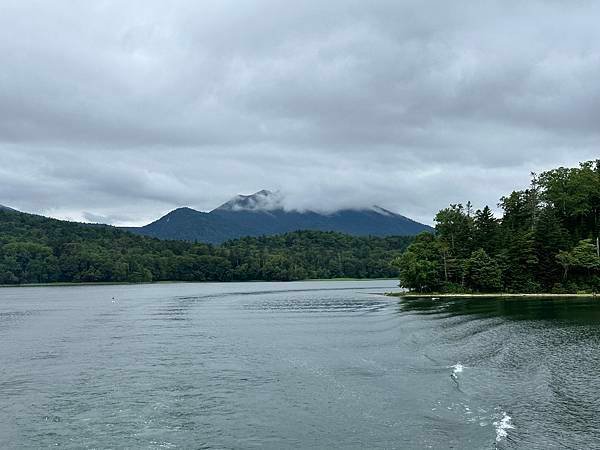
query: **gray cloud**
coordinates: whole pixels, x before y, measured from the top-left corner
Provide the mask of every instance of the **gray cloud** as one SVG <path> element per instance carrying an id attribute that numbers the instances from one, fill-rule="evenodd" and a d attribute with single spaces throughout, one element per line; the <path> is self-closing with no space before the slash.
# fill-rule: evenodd
<path id="1" fill-rule="evenodd" d="M 436 210 L 451 202 L 495 203 L 502 194 L 527 182 L 529 172 L 597 157 L 600 132 L 596 119 L 600 114 L 600 31 L 596 24 L 600 9 L 596 2 L 515 1 L 451 2 L 383 1 L 210 1 L 48 2 L 19 0 L 2 2 L 0 12 L 0 203 L 31 211 L 70 219 L 129 224 L 144 223 L 181 204 L 209 210 L 236 194 L 267 188 L 283 191 L 288 207 L 328 209 L 377 204 L 429 223 Z"/>

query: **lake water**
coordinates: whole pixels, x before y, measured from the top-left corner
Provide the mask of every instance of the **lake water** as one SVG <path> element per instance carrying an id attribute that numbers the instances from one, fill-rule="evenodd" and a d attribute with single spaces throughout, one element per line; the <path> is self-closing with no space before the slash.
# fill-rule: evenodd
<path id="1" fill-rule="evenodd" d="M 515 299 L 405 300 L 377 295 L 396 288 L 393 281 L 357 282 L 235 283 L 28 288 L 0 289 L 0 448 L 68 447 L 73 448 L 377 448 L 494 449 L 600 448 L 600 301 L 576 299 L 531 300 Z"/>

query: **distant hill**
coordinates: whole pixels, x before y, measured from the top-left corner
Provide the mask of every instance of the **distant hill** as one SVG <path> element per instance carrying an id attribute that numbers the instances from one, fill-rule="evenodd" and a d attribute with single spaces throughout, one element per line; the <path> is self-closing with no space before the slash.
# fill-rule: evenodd
<path id="1" fill-rule="evenodd" d="M 9 211 L 17 211 L 15 210 L 14 209 L 0 204 L 0 210 Z"/>
<path id="2" fill-rule="evenodd" d="M 292 211 L 283 209 L 280 195 L 271 191 L 263 190 L 251 195 L 239 195 L 215 209 L 207 213 L 188 208 L 180 208 L 170 212 L 156 221 L 142 227 L 130 227 L 126 229 L 137 234 L 159 238 L 214 243 L 219 243 L 232 239 L 249 236 L 273 235 L 300 230 L 333 231 L 359 236 L 412 236 L 424 231 L 433 231 L 430 227 L 377 206 L 363 209 L 345 209 L 329 213 L 323 213 L 312 211 Z"/>

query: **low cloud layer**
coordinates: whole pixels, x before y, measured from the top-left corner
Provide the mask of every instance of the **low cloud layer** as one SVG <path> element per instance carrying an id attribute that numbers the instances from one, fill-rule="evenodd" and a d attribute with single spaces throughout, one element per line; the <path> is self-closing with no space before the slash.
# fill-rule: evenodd
<path id="1" fill-rule="evenodd" d="M 516 1 L 450 2 L 390 1 L 203 1 L 55 2 L 8 0 L 0 6 L 0 204 L 62 218 L 119 224 L 143 224 L 180 205 L 208 211 L 239 193 L 247 194 L 264 188 L 283 192 L 287 207 L 325 209 L 379 205 L 430 224 L 437 210 L 453 201 L 495 205 L 501 195 L 528 182 L 528 173 L 598 157 L 600 104 L 600 30 L 597 26 L 600 8 L 597 2 Z"/>

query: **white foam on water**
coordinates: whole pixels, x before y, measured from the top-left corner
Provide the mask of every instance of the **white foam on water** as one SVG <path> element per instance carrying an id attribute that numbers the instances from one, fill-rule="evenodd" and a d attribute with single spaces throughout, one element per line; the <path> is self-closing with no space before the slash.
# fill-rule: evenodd
<path id="1" fill-rule="evenodd" d="M 500 441 L 508 436 L 508 430 L 515 429 L 511 422 L 511 418 L 506 412 L 502 412 L 502 418 L 499 420 L 492 423 L 496 428 L 496 442 L 500 442 Z"/>
<path id="2" fill-rule="evenodd" d="M 452 366 L 453 370 L 453 372 L 455 375 L 462 372 L 464 367 L 460 362 L 459 362 Z"/>

